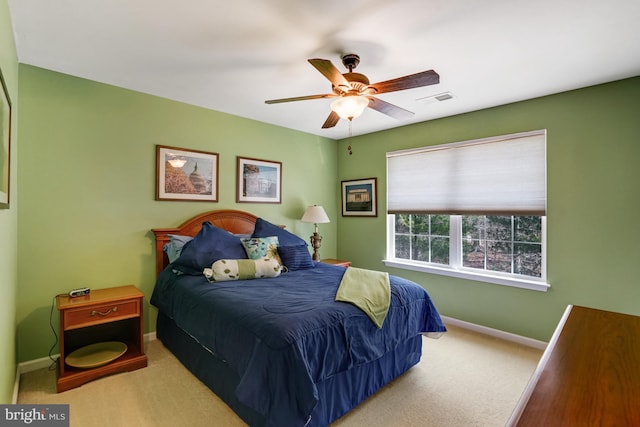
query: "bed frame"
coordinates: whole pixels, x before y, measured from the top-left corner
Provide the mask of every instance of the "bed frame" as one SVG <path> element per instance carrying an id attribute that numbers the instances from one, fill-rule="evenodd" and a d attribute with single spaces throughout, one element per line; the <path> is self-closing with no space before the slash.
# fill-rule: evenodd
<path id="1" fill-rule="evenodd" d="M 325 426 L 354 408 L 354 403 L 345 403 L 336 397 L 348 389 L 350 394 L 352 385 L 357 384 L 365 391 L 356 392 L 357 405 L 397 377 L 419 362 L 422 351 L 422 341 L 419 335 L 402 343 L 394 350 L 371 362 L 357 366 L 350 370 L 331 377 L 317 384 L 319 401 L 314 411 L 310 425 L 314 427 Z M 262 427 L 267 424 L 263 416 L 239 401 L 234 392 L 241 379 L 228 365 L 203 347 L 162 312 L 158 312 L 156 332 L 157 337 L 181 362 L 185 367 L 217 395 L 241 418 L 252 427 Z M 188 220 L 177 228 L 157 228 L 152 230 L 156 238 L 156 270 L 157 276 L 169 264 L 168 259 L 162 247 L 170 241 L 170 234 L 195 236 L 200 230 L 203 222 L 207 221 L 234 234 L 253 234 L 257 216 L 243 211 L 233 210 L 219 210 L 204 213 Z M 369 375 L 372 371 L 381 373 L 379 375 Z"/>

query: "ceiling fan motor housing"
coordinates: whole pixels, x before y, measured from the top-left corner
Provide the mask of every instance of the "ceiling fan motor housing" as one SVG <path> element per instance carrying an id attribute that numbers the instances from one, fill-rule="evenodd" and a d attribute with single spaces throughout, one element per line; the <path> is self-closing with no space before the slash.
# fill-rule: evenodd
<path id="1" fill-rule="evenodd" d="M 350 84 L 351 88 L 340 86 L 333 86 L 334 93 L 339 94 L 347 92 L 348 93 L 354 93 L 352 92 L 360 93 L 364 91 L 368 87 L 370 83 L 368 78 L 363 74 L 350 72 L 348 73 L 344 73 L 343 75 Z"/>

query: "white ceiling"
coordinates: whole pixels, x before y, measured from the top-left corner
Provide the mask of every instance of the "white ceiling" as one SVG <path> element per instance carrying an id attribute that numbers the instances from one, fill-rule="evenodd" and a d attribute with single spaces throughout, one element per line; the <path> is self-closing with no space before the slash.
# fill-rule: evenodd
<path id="1" fill-rule="evenodd" d="M 434 68 L 441 75 L 438 85 L 379 95 L 381 99 L 416 113 L 410 121 L 398 121 L 371 109 L 353 121 L 352 132 L 357 135 L 640 75 L 640 0 L 238 0 L 226 1 L 204 0 L 9 0 L 19 62 L 335 139 L 349 136 L 348 122 L 341 120 L 334 129 L 320 129 L 330 111 L 327 98 L 266 106 L 264 100 L 332 92 L 330 82 L 306 61 L 313 56 L 331 60 L 341 72 L 346 72 L 340 61 L 340 53 L 358 53 L 362 59 L 356 71 L 367 75 L 372 83 Z M 455 98 L 442 102 L 428 102 L 421 99 L 449 91 Z"/>

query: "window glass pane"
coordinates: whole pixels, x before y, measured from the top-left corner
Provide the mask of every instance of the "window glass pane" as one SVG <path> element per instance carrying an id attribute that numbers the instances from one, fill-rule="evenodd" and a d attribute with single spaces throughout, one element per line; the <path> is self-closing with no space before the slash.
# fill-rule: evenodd
<path id="1" fill-rule="evenodd" d="M 425 236 L 415 235 L 412 240 L 412 259 L 418 261 L 429 262 L 429 237 Z"/>
<path id="2" fill-rule="evenodd" d="M 449 237 L 431 237 L 431 262 L 435 263 L 449 265 Z"/>
<path id="3" fill-rule="evenodd" d="M 514 246 L 514 273 L 534 277 L 541 277 L 542 273 L 541 269 L 542 263 L 542 246 L 539 244 L 534 244 L 516 243 Z"/>
<path id="4" fill-rule="evenodd" d="M 414 214 L 411 215 L 412 219 L 412 231 L 414 234 L 418 234 L 429 235 L 429 215 L 424 215 Z"/>
<path id="5" fill-rule="evenodd" d="M 499 241 L 512 241 L 512 216 L 486 216 L 486 237 L 488 240 Z"/>
<path id="6" fill-rule="evenodd" d="M 399 215 L 395 215 L 395 232 L 398 233 L 409 233 L 410 229 L 410 215 L 404 214 L 397 214 Z"/>
<path id="7" fill-rule="evenodd" d="M 542 239 L 542 217 L 538 216 L 516 216 L 514 219 L 514 228 L 515 236 L 513 240 L 523 242 L 532 242 L 541 243 Z"/>
<path id="8" fill-rule="evenodd" d="M 480 240 L 476 239 L 463 239 L 463 266 L 465 267 L 483 269 L 485 268 L 485 257 L 484 246 L 482 246 Z"/>
<path id="9" fill-rule="evenodd" d="M 487 243 L 486 270 L 511 273 L 512 257 L 511 247 L 510 243 L 502 241 L 492 241 L 488 240 Z"/>
<path id="10" fill-rule="evenodd" d="M 479 240 L 485 238 L 485 229 L 486 229 L 484 216 L 462 216 L 462 234 L 464 238 L 469 239 Z"/>
<path id="11" fill-rule="evenodd" d="M 403 259 L 410 259 L 410 237 L 407 235 L 401 235 L 396 233 L 395 238 L 395 257 Z"/>
<path id="12" fill-rule="evenodd" d="M 450 222 L 450 216 L 446 215 L 430 215 L 431 225 L 431 230 L 430 234 L 433 236 L 440 236 L 447 237 L 449 236 Z M 428 215 L 420 215 L 423 216 L 430 216 Z"/>
<path id="13" fill-rule="evenodd" d="M 463 253 L 462 262 L 464 267 L 481 269 L 485 269 L 485 257 L 486 225 L 486 216 L 462 216 L 462 237 Z"/>

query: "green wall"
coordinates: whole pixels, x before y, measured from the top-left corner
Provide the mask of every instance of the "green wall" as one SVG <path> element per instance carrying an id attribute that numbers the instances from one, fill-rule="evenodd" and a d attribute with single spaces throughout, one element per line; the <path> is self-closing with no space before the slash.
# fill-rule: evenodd
<path id="1" fill-rule="evenodd" d="M 17 291 L 18 287 L 17 264 L 17 223 L 18 219 L 17 208 L 17 163 L 18 143 L 17 136 L 18 84 L 18 63 L 8 5 L 6 0 L 0 0 L 0 68 L 9 92 L 12 103 L 12 120 L 10 176 L 10 209 L 0 209 L 0 347 L 1 351 L 0 362 L 0 404 L 11 403 L 16 371 L 16 351 L 15 336 Z"/>
<path id="2" fill-rule="evenodd" d="M 322 256 L 336 257 L 338 201 L 335 190 L 337 145 L 335 141 L 172 101 L 21 64 L 19 69 L 21 106 L 19 125 L 21 130 L 19 239 L 18 359 L 24 361 L 46 356 L 55 339 L 49 327 L 50 306 L 55 295 L 80 286 L 87 286 L 93 289 L 135 283 L 146 294 L 145 309 L 146 330 L 155 331 L 155 309 L 148 304 L 154 282 L 154 254 L 151 228 L 175 226 L 196 214 L 209 210 L 233 208 L 252 212 L 273 222 L 286 225 L 288 229 L 306 239 L 313 233 L 313 225 L 299 222 L 307 205 L 322 203 L 333 223 L 323 225 Z M 219 203 L 155 201 L 155 144 L 181 147 L 219 153 Z M 282 204 L 236 204 L 236 155 L 282 162 Z M 59 324 L 54 310 L 54 325 Z"/>
<path id="3" fill-rule="evenodd" d="M 380 215 L 376 218 L 339 218 L 339 256 L 365 268 L 384 269 L 386 220 L 385 177 L 385 152 L 395 150 L 453 142 L 539 129 L 547 129 L 547 201 L 547 271 L 551 289 L 546 293 L 392 268 L 386 271 L 413 279 L 423 285 L 434 298 L 442 314 L 493 328 L 548 341 L 567 304 L 574 304 L 640 315 L 640 276 L 637 265 L 640 258 L 640 228 L 637 224 L 640 214 L 640 77 L 625 80 L 385 131 L 340 141 L 338 160 L 340 180 L 377 177 Z M 354 154 L 349 157 L 346 147 L 350 144 Z"/>
<path id="4" fill-rule="evenodd" d="M 323 226 L 323 256 L 352 260 L 356 266 L 384 270 L 413 279 L 427 288 L 444 315 L 543 340 L 549 339 L 566 305 L 570 303 L 640 315 L 640 286 L 634 263 L 640 256 L 640 230 L 632 224 L 640 215 L 639 123 L 636 117 L 640 107 L 640 77 L 343 140 L 339 142 L 118 88 L 20 64 L 20 192 L 17 319 L 18 325 L 18 361 L 44 357 L 55 340 L 48 326 L 51 303 L 55 294 L 80 286 L 98 288 L 130 283 L 138 285 L 146 294 L 145 317 L 148 332 L 155 330 L 155 310 L 147 304 L 154 283 L 152 238 L 148 229 L 173 225 L 207 209 L 242 208 L 286 226 L 304 238 L 312 233 L 312 225 L 298 222 L 307 204 L 323 204 L 333 222 Z M 552 288 L 545 293 L 384 267 L 386 231 L 385 212 L 385 152 L 390 151 L 537 129 L 548 130 L 548 278 Z M 155 202 L 155 144 L 218 152 L 220 156 L 220 195 L 218 203 Z M 283 204 L 235 204 L 235 155 L 283 161 Z M 341 218 L 339 208 L 340 180 L 378 177 L 379 214 L 378 218 Z M 346 153 L 350 143 L 354 155 Z"/>

